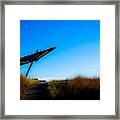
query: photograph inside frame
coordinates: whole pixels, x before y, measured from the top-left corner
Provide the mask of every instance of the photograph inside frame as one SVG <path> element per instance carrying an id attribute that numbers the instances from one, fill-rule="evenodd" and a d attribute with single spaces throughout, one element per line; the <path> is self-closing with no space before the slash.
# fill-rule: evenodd
<path id="1" fill-rule="evenodd" d="M 100 20 L 20 20 L 20 100 L 100 100 Z"/>

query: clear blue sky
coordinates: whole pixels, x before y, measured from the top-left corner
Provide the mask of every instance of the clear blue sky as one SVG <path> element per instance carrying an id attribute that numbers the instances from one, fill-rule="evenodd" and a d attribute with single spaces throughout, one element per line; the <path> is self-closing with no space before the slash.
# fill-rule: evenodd
<path id="1" fill-rule="evenodd" d="M 98 20 L 21 20 L 20 23 L 20 57 L 22 57 L 26 55 L 34 53 L 36 49 L 43 50 L 50 47 L 58 47 L 53 51 L 46 56 L 45 56 L 37 62 L 34 63 L 31 70 L 30 71 L 28 76 L 31 77 L 37 77 L 41 79 L 48 78 L 69 78 L 73 77 L 77 75 L 82 75 L 88 77 L 99 76 L 100 72 L 100 21 Z M 29 65 L 30 64 L 19 67 L 22 69 L 20 69 L 21 73 L 25 75 L 27 70 L 29 66 Z"/>

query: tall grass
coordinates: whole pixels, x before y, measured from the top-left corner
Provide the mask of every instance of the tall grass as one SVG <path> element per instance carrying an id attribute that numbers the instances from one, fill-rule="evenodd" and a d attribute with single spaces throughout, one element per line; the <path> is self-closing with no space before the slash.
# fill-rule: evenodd
<path id="1" fill-rule="evenodd" d="M 59 99 L 100 99 L 100 82 L 99 78 L 90 78 L 78 76 L 76 77 L 71 79 L 65 80 L 59 80 L 61 81 L 54 80 L 49 82 L 48 85 L 49 85 L 48 88 L 50 92 L 50 96 L 52 96 L 52 98 Z"/>
<path id="2" fill-rule="evenodd" d="M 29 79 L 21 74 L 20 75 L 20 99 L 25 99 L 26 97 L 26 92 L 29 88 L 31 85 L 39 83 L 38 82 L 38 80 Z"/>
<path id="3" fill-rule="evenodd" d="M 70 79 L 62 80 L 54 80 L 47 82 L 49 83 L 44 83 L 47 85 L 44 87 L 43 88 L 44 84 L 42 86 L 42 82 L 40 85 L 40 81 L 31 79 L 29 79 L 26 77 L 22 75 L 20 75 L 20 88 L 21 96 L 20 96 L 22 100 L 27 99 L 26 92 L 26 91 L 30 90 L 32 94 L 31 97 L 29 94 L 28 98 L 34 99 L 43 99 L 60 100 L 99 100 L 100 98 L 100 81 L 99 77 L 90 78 L 79 76 Z M 36 88 L 35 89 L 37 93 L 34 93 L 38 96 L 35 98 L 35 97 L 33 98 L 34 90 L 29 86 L 31 86 L 38 83 L 39 81 L 40 86 Z"/>

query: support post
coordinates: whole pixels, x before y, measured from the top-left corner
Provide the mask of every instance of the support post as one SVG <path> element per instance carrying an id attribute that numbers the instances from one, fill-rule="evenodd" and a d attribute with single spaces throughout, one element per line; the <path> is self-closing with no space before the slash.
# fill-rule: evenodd
<path id="1" fill-rule="evenodd" d="M 30 65 L 26 74 L 26 78 L 29 72 L 31 67 L 32 67 L 33 61 L 32 61 Z"/>

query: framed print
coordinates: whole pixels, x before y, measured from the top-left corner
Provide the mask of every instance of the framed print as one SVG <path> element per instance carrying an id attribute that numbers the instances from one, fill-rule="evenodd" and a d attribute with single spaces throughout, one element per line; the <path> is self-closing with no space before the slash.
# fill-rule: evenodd
<path id="1" fill-rule="evenodd" d="M 45 1 L 17 1 L 15 2 L 11 1 L 7 2 L 3 1 L 1 5 L 2 10 L 1 15 L 1 77 L 1 118 L 6 119 L 61 119 L 104 119 L 119 119 L 119 71 L 118 67 L 119 59 L 119 2 L 117 1 Z"/>

